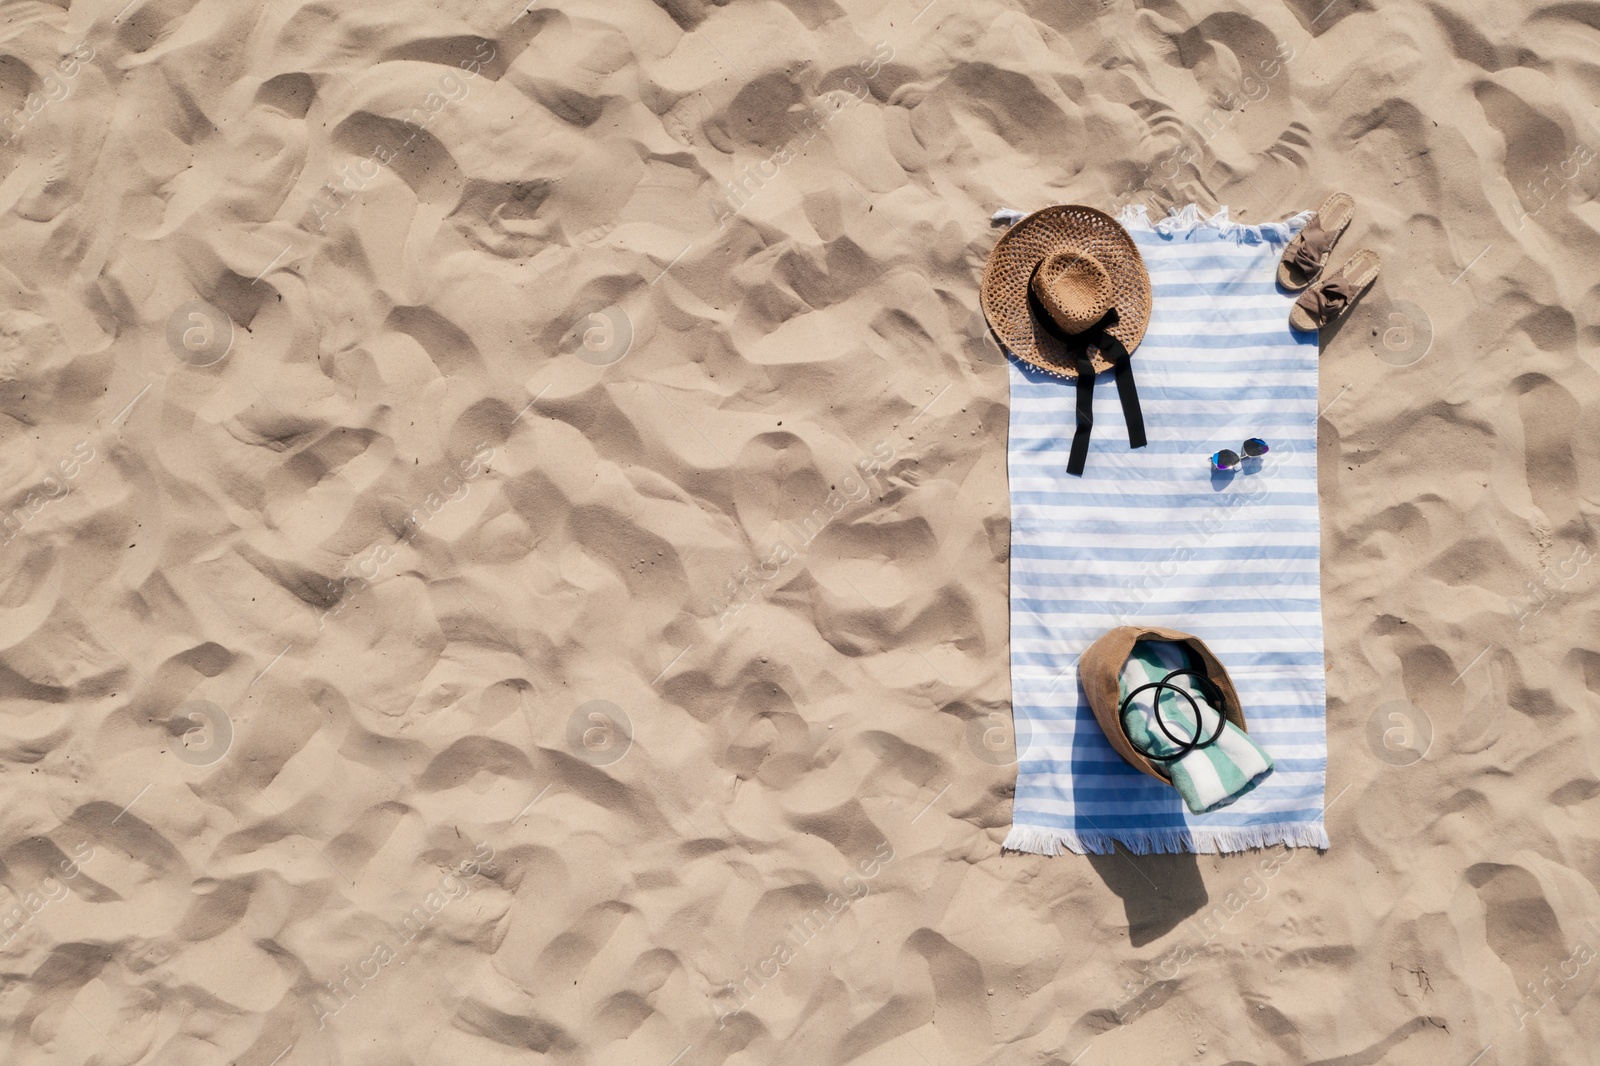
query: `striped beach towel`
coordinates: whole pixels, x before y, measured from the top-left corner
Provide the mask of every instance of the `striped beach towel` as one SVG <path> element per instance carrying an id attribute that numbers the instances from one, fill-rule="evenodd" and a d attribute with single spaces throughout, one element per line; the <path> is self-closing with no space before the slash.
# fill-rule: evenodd
<path id="1" fill-rule="evenodd" d="M 1323 821 L 1326 745 L 1316 454 L 1318 351 L 1315 335 L 1293 334 L 1286 321 L 1293 301 L 1273 281 L 1283 248 L 1311 215 L 1255 226 L 1231 222 L 1225 209 L 1206 219 L 1192 205 L 1156 223 L 1140 208 L 1125 208 L 1119 220 L 1133 237 L 1151 274 L 1154 308 L 1147 333 L 1132 358 L 1150 444 L 1131 451 L 1119 404 L 1112 397 L 1095 405 L 1096 423 L 1085 474 L 1076 478 L 1064 472 L 1075 425 L 1074 387 L 1015 361 L 1010 362 L 1011 668 L 1019 770 L 1008 848 L 1044 854 L 1110 852 L 1116 842 L 1137 853 L 1230 851 L 1276 844 L 1328 847 Z M 1277 770 L 1231 806 L 1203 815 L 1190 814 L 1175 790 L 1127 766 L 1105 740 L 1077 680 L 1077 658 L 1100 634 L 1119 625 L 1152 625 L 1187 631 L 1205 640 L 1232 675 L 1253 737 L 1269 755 Z M 1270 442 L 1270 454 L 1232 474 L 1212 471 L 1208 456 L 1255 435 Z M 1106 373 L 1096 389 L 1116 388 Z"/>

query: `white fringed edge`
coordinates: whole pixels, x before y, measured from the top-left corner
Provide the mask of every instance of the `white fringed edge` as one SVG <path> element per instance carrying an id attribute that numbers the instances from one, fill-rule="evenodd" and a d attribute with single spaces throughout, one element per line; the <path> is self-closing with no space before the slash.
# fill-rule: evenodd
<path id="1" fill-rule="evenodd" d="M 1227 206 L 1223 206 L 1211 217 L 1202 217 L 1198 206 L 1191 203 L 1180 209 L 1172 208 L 1168 217 L 1154 222 L 1150 219 L 1147 206 L 1140 204 L 1128 204 L 1117 214 L 1117 221 L 1127 229 L 1158 233 L 1167 236 L 1203 229 L 1211 229 L 1244 245 L 1265 242 L 1286 243 L 1315 216 L 1313 211 L 1304 211 L 1283 221 L 1250 225 L 1229 220 Z"/>
<path id="2" fill-rule="evenodd" d="M 1079 854 L 1111 854 L 1118 843 L 1134 854 L 1167 853 L 1229 853 L 1278 845 L 1327 849 L 1331 845 L 1323 825 L 1299 823 L 1284 823 L 1268 825 L 1080 833 L 1072 830 L 1014 823 L 1003 844 L 1003 849 L 1055 857 L 1067 851 Z"/>

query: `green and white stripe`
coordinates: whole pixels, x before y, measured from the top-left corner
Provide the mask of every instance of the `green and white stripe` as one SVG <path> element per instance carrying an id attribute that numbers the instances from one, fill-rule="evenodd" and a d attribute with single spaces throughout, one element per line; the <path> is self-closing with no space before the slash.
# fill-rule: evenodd
<path id="1" fill-rule="evenodd" d="M 1217 742 L 1162 764 L 1192 814 L 1203 814 L 1229 805 L 1254 788 L 1274 770 L 1271 759 L 1248 735 L 1227 721 Z M 1169 732 L 1184 740 L 1209 738 L 1215 731 L 1221 714 L 1190 676 L 1174 678 L 1169 684 L 1191 695 L 1199 709 L 1199 723 L 1187 699 L 1170 688 L 1146 690 L 1133 699 L 1123 720 L 1136 748 L 1167 757 L 1181 750 L 1156 721 L 1157 709 Z M 1160 681 L 1173 671 L 1199 668 L 1185 646 L 1167 641 L 1137 641 L 1119 677 L 1122 699 L 1143 685 Z"/>

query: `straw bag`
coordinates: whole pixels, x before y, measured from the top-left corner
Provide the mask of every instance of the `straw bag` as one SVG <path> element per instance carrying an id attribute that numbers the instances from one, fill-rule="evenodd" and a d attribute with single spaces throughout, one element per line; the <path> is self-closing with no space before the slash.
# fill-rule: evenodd
<path id="1" fill-rule="evenodd" d="M 1168 641 L 1185 645 L 1198 667 L 1194 676 L 1200 687 L 1214 702 L 1224 721 L 1233 723 L 1240 731 L 1248 732 L 1240 700 L 1226 669 L 1200 638 L 1176 630 L 1127 626 L 1108 631 L 1080 656 L 1079 675 L 1094 714 L 1112 747 L 1133 767 L 1165 783 L 1171 783 L 1171 777 L 1162 767 L 1162 762 L 1139 751 L 1129 739 L 1122 717 L 1125 702 L 1121 694 L 1120 677 L 1137 641 Z M 1214 743 L 1223 729 L 1220 720 L 1214 736 L 1193 738 L 1180 754 Z"/>

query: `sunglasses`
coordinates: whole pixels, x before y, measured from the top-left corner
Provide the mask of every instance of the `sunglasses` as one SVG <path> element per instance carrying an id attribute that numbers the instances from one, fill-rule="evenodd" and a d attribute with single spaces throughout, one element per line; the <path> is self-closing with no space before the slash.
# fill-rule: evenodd
<path id="1" fill-rule="evenodd" d="M 1213 454 L 1210 459 L 1213 469 L 1220 471 L 1231 471 L 1239 468 L 1246 458 L 1258 458 L 1268 452 L 1270 448 L 1266 441 L 1260 438 L 1250 438 L 1241 445 L 1242 455 L 1230 449 L 1222 449 Z"/>

